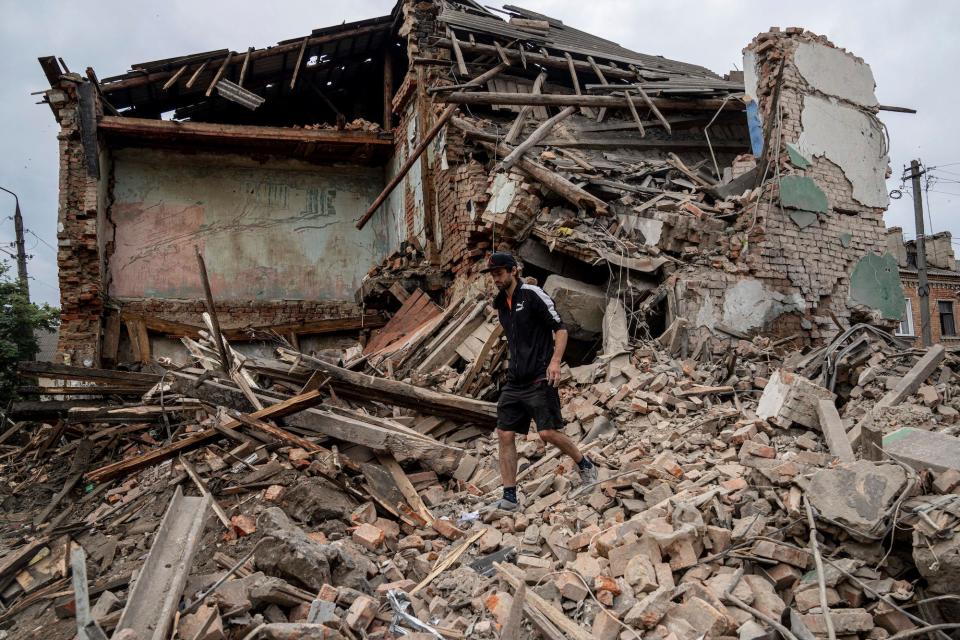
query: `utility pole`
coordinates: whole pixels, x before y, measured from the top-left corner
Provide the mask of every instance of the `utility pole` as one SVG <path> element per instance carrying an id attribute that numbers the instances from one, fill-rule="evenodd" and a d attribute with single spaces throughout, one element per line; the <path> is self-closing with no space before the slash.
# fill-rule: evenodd
<path id="1" fill-rule="evenodd" d="M 931 320 L 925 246 L 925 235 L 920 177 L 925 171 L 921 172 L 919 160 L 912 160 L 910 164 L 915 215 L 916 243 L 917 252 L 916 259 L 918 274 L 918 292 L 921 320 L 921 334 L 923 345 L 927 347 L 932 346 L 931 325 Z"/>
<path id="2" fill-rule="evenodd" d="M 18 275 L 19 280 L 25 294 L 29 301 L 29 290 L 27 270 L 27 258 L 25 250 L 25 244 L 23 222 L 17 194 L 1 186 L 0 190 L 4 191 L 12 195 L 15 199 L 15 207 L 14 220 L 16 240 Z"/>

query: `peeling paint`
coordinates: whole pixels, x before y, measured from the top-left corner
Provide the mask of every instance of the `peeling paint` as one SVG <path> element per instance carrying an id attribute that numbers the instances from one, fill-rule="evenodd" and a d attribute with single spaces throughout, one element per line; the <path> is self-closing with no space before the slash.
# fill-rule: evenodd
<path id="1" fill-rule="evenodd" d="M 870 65 L 857 60 L 851 55 L 839 49 L 816 43 L 800 42 L 793 59 L 799 72 L 813 88 L 829 95 L 838 97 L 868 107 L 877 106 L 877 101 L 874 92 L 876 85 Z"/>
<path id="2" fill-rule="evenodd" d="M 799 228 L 803 229 L 817 222 L 818 219 L 817 214 L 809 211 L 801 210 L 789 210 L 788 215 Z"/>
<path id="3" fill-rule="evenodd" d="M 783 176 L 780 181 L 780 198 L 784 207 L 802 210 L 817 213 L 827 213 L 829 206 L 826 195 L 813 179 L 805 176 Z"/>
<path id="4" fill-rule="evenodd" d="M 735 329 L 744 332 L 763 327 L 784 313 L 803 310 L 805 305 L 802 297 L 797 293 L 787 295 L 767 289 L 759 280 L 745 279 L 738 282 L 727 290 L 724 296 L 722 322 Z"/>
<path id="5" fill-rule="evenodd" d="M 491 189 L 492 194 L 484 213 L 488 215 L 496 215 L 506 213 L 516 194 L 518 186 L 517 182 L 510 179 L 506 173 L 498 173 L 494 178 Z"/>
<path id="6" fill-rule="evenodd" d="M 387 218 L 377 218 L 361 232 L 353 224 L 383 187 L 382 169 L 355 166 L 319 167 L 291 160 L 276 160 L 267 165 L 239 155 L 185 154 L 140 149 L 118 151 L 115 155 L 115 182 L 111 218 L 116 225 L 114 252 L 109 259 L 110 295 L 117 297 L 197 298 L 203 296 L 194 256 L 194 245 L 204 252 L 214 296 L 222 300 L 272 300 L 287 299 L 338 300 L 351 299 L 368 268 L 391 252 Z"/>
<path id="7" fill-rule="evenodd" d="M 756 100 L 758 97 L 758 73 L 757 64 L 758 62 L 756 54 L 752 51 L 748 50 L 743 53 L 744 86 L 746 96 Z"/>
<path id="8" fill-rule="evenodd" d="M 793 143 L 787 143 L 786 146 L 789 158 L 791 163 L 798 168 L 805 169 L 811 166 L 812 162 L 802 154 L 798 148 Z"/>
<path id="9" fill-rule="evenodd" d="M 831 100 L 807 95 L 804 99 L 804 105 L 801 117 L 802 132 L 797 146 L 805 153 L 815 156 L 824 156 L 839 166 L 852 185 L 854 199 L 866 206 L 886 208 L 889 202 L 885 181 L 885 173 L 888 162 L 883 132 L 873 116 Z"/>

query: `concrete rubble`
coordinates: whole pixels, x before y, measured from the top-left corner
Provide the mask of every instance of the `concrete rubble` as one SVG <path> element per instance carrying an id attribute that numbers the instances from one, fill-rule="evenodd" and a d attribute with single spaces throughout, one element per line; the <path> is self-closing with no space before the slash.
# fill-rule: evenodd
<path id="1" fill-rule="evenodd" d="M 794 27 L 760 34 L 744 50 L 744 71 L 719 76 L 705 68 L 637 53 L 512 5 L 508 21 L 472 3 L 400 0 L 392 15 L 330 29 L 243 55 L 224 50 L 139 64 L 128 74 L 103 79 L 64 72 L 55 56 L 41 59 L 61 137 L 60 271 L 63 319 L 56 363 L 21 363 L 26 399 L 13 405 L 0 438 L 3 520 L 0 524 L 0 637 L 140 637 L 127 622 L 159 574 L 171 585 L 151 627 L 200 640 L 436 638 L 653 640 L 955 637 L 960 611 L 960 357 L 942 345 L 916 350 L 890 333 L 904 311 L 903 293 L 884 227 L 886 148 L 870 66 L 822 37 Z M 550 292 L 571 332 L 560 387 L 565 431 L 601 469 L 598 483 L 582 487 L 575 466 L 532 434 L 518 442 L 520 512 L 490 511 L 499 493 L 495 401 L 506 376 L 508 350 L 481 267 L 492 249 L 514 251 L 528 280 Z M 190 201 L 206 198 L 208 176 L 243 201 L 211 200 L 155 223 L 166 189 L 191 189 Z M 367 81 L 376 55 L 377 87 L 332 100 L 305 78 Z M 164 512 L 185 498 L 205 508 L 177 512 L 185 540 L 157 534 Z M 275 122 L 276 113 L 324 113 L 331 122 Z M 281 269 L 249 261 L 266 246 Z M 86 553 L 86 578 L 70 564 L 78 548 Z M 189 561 L 147 564 L 148 557 L 175 557 L 181 547 Z M 174 109 L 178 122 L 142 117 Z"/>
<path id="2" fill-rule="evenodd" d="M 211 511 L 197 555 L 186 571 L 181 607 L 203 600 L 178 620 L 181 637 L 242 638 L 256 629 L 261 638 L 395 637 L 391 624 L 434 637 L 510 637 L 696 638 L 766 638 L 773 619 L 799 637 L 828 637 L 824 602 L 837 635 L 877 639 L 956 619 L 953 600 L 913 602 L 956 593 L 960 523 L 960 471 L 926 468 L 919 449 L 908 464 L 885 448 L 901 427 L 895 418 L 873 420 L 880 438 L 862 437 L 853 463 L 832 456 L 824 432 L 801 411 L 793 422 L 776 406 L 830 398 L 848 431 L 906 378 L 924 356 L 862 327 L 843 338 L 858 347 L 828 364 L 822 355 L 840 344 L 802 354 L 763 338 L 727 340 L 728 357 L 679 358 L 666 352 L 659 341 L 630 341 L 613 382 L 607 374 L 614 361 L 599 353 L 588 377 L 566 374 L 561 389 L 567 431 L 601 468 L 600 483 L 581 492 L 570 461 L 556 456 L 531 435 L 519 445 L 521 513 L 489 512 L 484 506 L 497 492 L 496 443 L 488 427 L 465 441 L 441 427 L 439 442 L 457 440 L 458 462 L 452 472 L 436 473 L 413 451 L 400 465 L 381 454 L 364 463 L 358 448 L 338 453 L 327 436 L 305 436 L 305 442 L 244 442 L 240 435 L 263 436 L 256 423 L 240 420 L 236 449 L 212 443 L 182 454 L 229 520 L 227 527 Z M 21 541 L 2 557 L 5 610 L 0 621 L 21 636 L 39 625 L 72 629 L 71 596 L 63 596 L 64 566 L 55 559 L 67 542 L 88 549 L 91 592 L 110 594 L 114 605 L 98 611 L 100 626 L 110 631 L 125 606 L 126 592 L 173 490 L 202 491 L 175 457 L 84 488 L 66 515 L 35 530 L 8 524 L 6 539 Z M 954 444 L 959 430 L 960 384 L 954 372 L 960 361 L 949 353 L 892 409 L 911 409 L 916 429 Z M 78 420 L 48 458 L 21 466 L 8 462 L 8 477 L 42 496 L 35 477 L 58 481 L 83 436 L 105 446 L 116 425 Z M 342 412 L 356 411 L 419 431 L 446 423 L 372 398 L 335 400 Z M 142 425 L 136 440 L 120 439 L 127 460 L 162 449 L 163 424 Z M 274 393 L 287 384 L 269 377 L 281 364 L 251 359 L 243 361 L 256 394 Z M 4 502 L 13 522 L 28 521 L 43 504 L 19 491 Z M 192 411 L 170 427 L 201 434 L 219 415 Z M 16 445 L 26 461 L 48 439 L 53 425 L 39 425 L 29 440 Z M 307 381 L 311 362 L 305 355 L 288 370 L 288 381 Z M 810 546 L 807 507 L 816 521 L 817 551 Z M 389 596 L 402 592 L 409 603 L 401 617 Z M 775 378 L 799 387 L 803 394 L 783 394 Z M 276 418 L 278 433 L 297 428 L 288 418 Z M 169 403 L 184 403 L 190 396 L 170 389 Z M 765 402 L 776 409 L 766 420 L 756 414 Z M 879 456 L 865 448 L 879 441 Z"/>

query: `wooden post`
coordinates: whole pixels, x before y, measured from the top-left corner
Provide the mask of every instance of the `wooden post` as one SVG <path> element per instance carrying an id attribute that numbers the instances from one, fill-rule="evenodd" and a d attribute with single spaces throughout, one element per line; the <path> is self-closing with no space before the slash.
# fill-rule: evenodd
<path id="1" fill-rule="evenodd" d="M 198 246 L 195 246 L 195 250 L 199 268 L 202 283 L 204 288 L 207 310 L 209 314 L 215 335 L 214 339 L 220 355 L 222 367 L 228 372 L 231 368 L 231 361 L 224 343 L 217 315 L 214 306 L 214 302 L 204 260 Z"/>
<path id="2" fill-rule="evenodd" d="M 383 114 L 383 127 L 384 131 L 388 132 L 392 131 L 393 93 L 392 52 L 389 45 L 384 55 L 383 74 L 383 89 L 384 93 Z"/>
<path id="3" fill-rule="evenodd" d="M 290 85 L 291 92 L 295 87 L 296 83 L 302 63 L 309 39 L 309 37 L 305 37 L 300 48 Z"/>
<path id="4" fill-rule="evenodd" d="M 165 91 L 175 84 L 187 69 L 188 65 L 183 65 L 162 87 L 161 91 Z"/>
<path id="5" fill-rule="evenodd" d="M 243 61 L 237 85 L 242 88 L 248 70 L 251 54 L 255 47 L 249 47 Z"/>
<path id="6" fill-rule="evenodd" d="M 205 60 L 197 69 L 186 83 L 185 88 L 189 89 L 193 87 L 194 84 L 206 67 L 210 60 Z"/>

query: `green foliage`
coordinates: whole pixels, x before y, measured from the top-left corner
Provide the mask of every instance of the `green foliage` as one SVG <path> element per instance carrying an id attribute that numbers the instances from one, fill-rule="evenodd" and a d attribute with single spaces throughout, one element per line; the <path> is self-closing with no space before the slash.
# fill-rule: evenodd
<path id="1" fill-rule="evenodd" d="M 18 384 L 17 363 L 24 360 L 33 360 L 37 355 L 39 348 L 35 330 L 54 330 L 59 324 L 59 310 L 46 304 L 39 306 L 30 302 L 19 281 L 10 275 L 10 266 L 0 261 L 0 410 L 6 408 L 10 402 L 16 398 L 15 390 Z"/>

